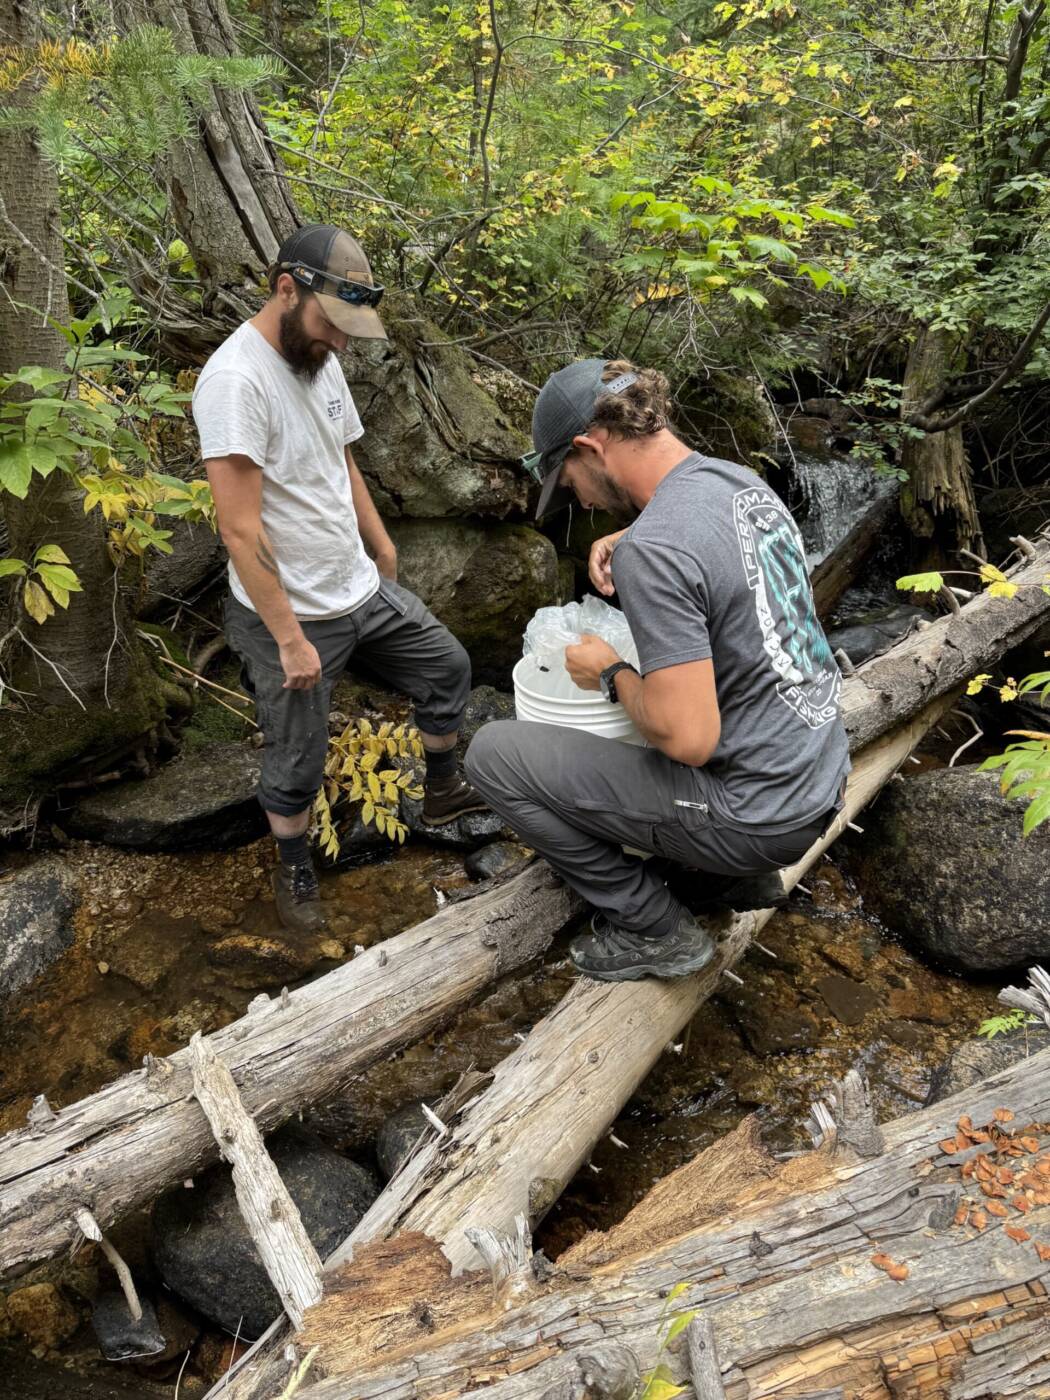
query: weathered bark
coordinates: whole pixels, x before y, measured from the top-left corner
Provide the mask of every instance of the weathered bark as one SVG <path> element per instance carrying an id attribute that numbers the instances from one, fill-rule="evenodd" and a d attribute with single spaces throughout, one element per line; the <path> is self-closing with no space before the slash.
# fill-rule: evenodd
<path id="1" fill-rule="evenodd" d="M 944 431 L 928 433 L 920 438 L 905 438 L 900 465 L 909 474 L 901 489 L 901 512 L 913 534 L 927 543 L 927 558 L 931 565 L 952 556 L 960 548 L 978 552 L 983 538 L 960 423 Z M 911 347 L 905 371 L 901 405 L 901 418 L 906 423 L 951 375 L 956 352 L 948 332 L 921 326 Z"/>
<path id="2" fill-rule="evenodd" d="M 828 616 L 841 596 L 854 580 L 890 522 L 897 508 L 893 494 L 881 497 L 870 507 L 842 541 L 812 570 L 811 581 L 816 611 L 822 619 Z"/>
<path id="3" fill-rule="evenodd" d="M 369 1242 L 416 1231 L 439 1243 L 454 1272 L 479 1266 L 470 1232 L 484 1226 L 508 1235 L 522 1214 L 531 1226 L 543 1218 L 653 1064 L 716 988 L 724 969 L 733 967 L 772 912 L 766 911 L 724 918 L 716 960 L 699 976 L 672 982 L 598 983 L 581 978 L 556 1009 L 535 1027 L 521 1047 L 496 1066 L 490 1087 L 466 1109 L 450 1132 L 425 1145 L 401 1169 L 350 1235 L 326 1262 L 326 1270 L 336 1268 Z M 846 811 L 798 865 L 783 873 L 789 889 L 872 797 L 952 701 L 943 695 L 917 716 L 858 755 L 848 785 Z M 279 1320 L 241 1360 L 235 1374 L 222 1382 L 224 1400 L 268 1400 L 282 1391 L 289 1372 L 289 1331 Z"/>
<path id="4" fill-rule="evenodd" d="M 537 865 L 500 887 L 458 903 L 313 982 L 279 999 L 256 998 L 247 1015 L 209 1038 L 208 1044 L 232 1071 L 245 1105 L 263 1131 L 277 1126 L 301 1106 L 330 1096 L 366 1067 L 419 1038 L 463 1007 L 484 986 L 543 952 L 553 936 L 581 906 L 577 898 L 554 880 L 547 866 Z M 194 1099 L 190 1051 L 186 1049 L 122 1078 L 85 1100 L 57 1111 L 53 1120 L 0 1138 L 0 1276 L 16 1274 L 76 1243 L 80 1233 L 71 1215 L 75 1206 L 86 1205 L 103 1228 L 216 1158 L 217 1148 L 206 1117 Z"/>
<path id="5" fill-rule="evenodd" d="M 20 693 L 21 709 L 6 708 L 0 718 L 0 832 L 17 825 L 38 781 L 70 759 L 105 761 L 151 727 L 160 712 L 157 689 L 134 636 L 115 572 L 107 553 L 100 514 L 83 514 L 83 493 L 59 470 L 46 479 L 34 474 L 24 500 L 0 491 L 10 556 L 31 562 L 36 550 L 49 542 L 63 547 L 84 589 L 40 625 L 23 611 L 18 585 L 4 582 L 6 624 L 0 627 L 0 663 L 7 683 Z M 31 128 L 6 127 L 0 130 L 0 263 L 4 294 L 0 299 L 0 373 L 35 364 L 62 371 L 67 344 L 46 318 L 65 324 L 70 320 L 55 170 L 46 162 Z M 31 47 L 42 38 L 37 7 L 17 0 L 0 0 L 0 38 L 17 47 Z M 9 96 L 13 106 L 25 102 L 27 93 L 19 88 Z"/>
<path id="6" fill-rule="evenodd" d="M 298 1391 L 299 1400 L 332 1400 L 346 1393 L 389 1400 L 475 1394 L 496 1400 L 573 1393 L 559 1388 L 579 1377 L 578 1352 L 613 1343 L 629 1346 L 644 1371 L 663 1359 L 692 1396 L 685 1335 L 660 1354 L 660 1317 L 698 1309 L 713 1331 L 728 1400 L 820 1394 L 842 1385 L 853 1400 L 974 1400 L 978 1397 L 1044 1396 L 1050 1393 L 1050 1267 L 1035 1245 L 1050 1245 L 1050 1178 L 1032 1169 L 1037 1159 L 1050 1163 L 1050 1051 L 1043 1051 L 989 1082 L 883 1126 L 883 1153 L 864 1159 L 829 1145 L 781 1165 L 764 1153 L 753 1118 L 662 1182 L 617 1226 L 604 1235 L 588 1236 L 561 1258 L 554 1274 L 509 1308 L 495 1308 L 487 1275 L 475 1273 L 453 1280 L 433 1242 L 414 1234 L 364 1247 L 332 1280 L 322 1302 L 308 1313 L 300 1345 L 320 1348 L 317 1360 L 331 1378 Z M 983 1151 L 1015 1173 L 1001 1219 L 986 1213 L 982 1229 L 956 1218 L 962 1198 L 986 1205 L 989 1199 L 961 1171 L 964 1161 Z M 944 1146 L 965 1114 L 993 1140 L 958 1152 Z M 907 1275 L 897 1281 L 884 1268 L 903 1263 Z M 1007 1237 L 1005 1226 L 1028 1231 L 1028 1240 Z M 1035 1134 L 1037 1151 L 1024 1150 L 1019 1139 Z M 405 1305 L 423 1292 L 426 1310 Z M 1004 1125 L 995 1116 L 1004 1107 L 1015 1116 Z"/>

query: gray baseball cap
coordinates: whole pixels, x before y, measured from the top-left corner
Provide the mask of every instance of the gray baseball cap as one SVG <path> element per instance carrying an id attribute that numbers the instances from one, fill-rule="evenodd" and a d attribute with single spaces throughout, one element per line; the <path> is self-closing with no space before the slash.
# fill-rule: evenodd
<path id="1" fill-rule="evenodd" d="M 537 519 L 570 505 L 574 499 L 572 489 L 558 484 L 562 466 L 572 447 L 574 437 L 584 433 L 593 420 L 595 403 L 602 394 L 619 394 L 638 379 L 637 373 L 625 372 L 606 384 L 601 381 L 609 361 L 593 358 L 575 362 L 551 375 L 543 386 L 535 403 L 532 424 L 533 451 L 521 459 L 522 468 L 542 486 L 536 514 Z"/>

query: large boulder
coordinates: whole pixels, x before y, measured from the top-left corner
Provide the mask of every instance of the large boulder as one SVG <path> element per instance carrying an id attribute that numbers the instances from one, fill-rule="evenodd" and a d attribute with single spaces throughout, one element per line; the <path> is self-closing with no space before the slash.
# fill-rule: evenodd
<path id="1" fill-rule="evenodd" d="M 521 656 L 524 628 L 538 608 L 560 602 L 560 581 L 556 551 L 549 540 L 525 524 L 489 527 L 462 521 L 427 520 L 393 522 L 391 531 L 399 552 L 399 581 L 418 595 L 463 644 L 471 657 L 476 681 L 507 687 L 512 667 Z"/>
<path id="2" fill-rule="evenodd" d="M 0 881 L 0 1000 L 22 989 L 49 967 L 71 945 L 74 936 L 73 919 L 77 904 L 77 888 L 73 875 L 55 858 L 48 858 L 13 873 Z"/>
<path id="3" fill-rule="evenodd" d="M 953 1050 L 948 1059 L 933 1071 L 927 1104 L 935 1104 L 966 1089 L 983 1084 L 985 1080 L 1004 1072 L 1030 1055 L 1050 1047 L 1050 1030 L 1038 1023 L 989 1038 L 976 1038 L 964 1041 Z"/>
<path id="4" fill-rule="evenodd" d="M 154 777 L 105 787 L 80 799 L 64 824 L 69 834 L 121 847 L 163 852 L 203 849 L 229 849 L 251 842 L 267 830 L 266 820 L 255 798 L 261 763 L 259 751 L 243 743 L 224 743 L 201 747 L 166 764 Z"/>
<path id="5" fill-rule="evenodd" d="M 164 528 L 171 531 L 172 553 L 164 554 L 156 550 L 149 551 L 144 564 L 143 593 L 138 608 L 139 615 L 148 617 L 165 608 L 171 610 L 174 600 L 192 603 L 225 574 L 227 559 L 226 551 L 218 534 L 206 522 L 192 522 L 166 517 L 163 523 Z"/>
<path id="6" fill-rule="evenodd" d="M 847 622 L 828 631 L 827 640 L 833 651 L 844 650 L 854 667 L 889 650 L 896 642 L 916 629 L 922 622 L 930 620 L 930 614 L 924 609 L 908 604 L 896 604 L 859 615 Z"/>
<path id="7" fill-rule="evenodd" d="M 366 433 L 353 446 L 354 456 L 366 477 L 379 510 L 386 517 L 425 517 L 479 515 L 501 517 L 525 507 L 528 483 L 517 462 L 531 445 L 511 424 L 490 394 L 475 380 L 472 361 L 460 348 L 448 343 L 438 326 L 420 315 L 418 307 L 406 293 L 389 292 L 384 303 L 384 323 L 391 337 L 389 342 L 352 341 L 343 366 Z"/>
<path id="8" fill-rule="evenodd" d="M 854 860 L 865 899 L 891 927 L 904 934 L 935 960 L 975 970 L 999 969 L 1050 958 L 1050 827 L 1037 828 L 1028 838 L 1022 835 L 1022 804 L 1002 798 L 996 774 L 978 772 L 976 765 L 929 771 L 888 787 L 865 819 L 865 834 L 854 843 Z"/>
<path id="9" fill-rule="evenodd" d="M 228 1331 L 249 1339 L 257 1338 L 282 1309 L 241 1216 L 229 1168 L 218 1165 L 197 1177 L 191 1190 L 181 1185 L 160 1197 L 154 1206 L 152 1220 L 153 1258 L 166 1285 L 183 1300 Z M 380 1187 L 371 1171 L 324 1146 L 321 1142 L 298 1130 L 281 1132 L 268 1141 L 268 1150 L 302 1218 L 307 1233 L 322 1260 L 351 1232 L 377 1195 Z"/>

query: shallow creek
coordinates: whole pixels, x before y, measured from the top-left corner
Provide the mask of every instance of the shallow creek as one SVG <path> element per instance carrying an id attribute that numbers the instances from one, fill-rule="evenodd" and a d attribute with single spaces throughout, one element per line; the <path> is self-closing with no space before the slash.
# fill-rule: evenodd
<path id="1" fill-rule="evenodd" d="M 659 1179 L 752 1112 L 759 1114 L 766 1144 L 775 1152 L 809 1146 L 802 1126 L 812 1100 L 858 1059 L 867 1070 L 880 1118 L 894 1117 L 924 1102 L 933 1068 L 996 1007 L 997 984 L 967 981 L 929 969 L 870 919 L 840 866 L 826 858 L 761 935 L 768 954 L 754 947 L 738 970 L 744 985 L 727 982 L 665 1054 L 538 1231 L 536 1244 L 553 1257 L 588 1229 L 609 1227 Z M 258 991 L 298 985 L 436 911 L 442 894 L 469 884 L 459 854 L 425 846 L 405 847 L 388 859 L 323 877 L 330 925 L 326 939 L 299 947 L 276 927 L 269 898 L 270 843 L 264 841 L 232 853 L 153 857 L 75 843 L 63 855 L 80 873 L 85 891 L 73 949 L 0 1017 L 0 1132 L 22 1125 L 34 1095 L 45 1092 L 54 1107 L 72 1102 L 140 1064 L 145 1053 L 170 1054 L 198 1028 L 210 1032 L 240 1015 Z M 574 978 L 562 937 L 541 964 L 496 986 L 447 1028 L 371 1069 L 345 1097 L 305 1117 L 332 1145 L 370 1163 L 375 1133 L 386 1115 L 407 1101 L 438 1096 L 468 1067 L 491 1068 L 563 996 Z M 229 1340 L 205 1326 L 182 1381 L 180 1399 L 196 1394 L 228 1364 Z M 106 1268 L 88 1252 L 79 1265 L 48 1266 L 8 1287 L 61 1277 L 68 1296 L 91 1291 Z M 47 1360 L 98 1376 L 118 1369 L 101 1361 L 87 1322 Z M 0 1394 L 58 1395 L 31 1382 L 32 1356 L 4 1320 L 0 1301 L 0 1339 L 7 1350 L 0 1365 L 27 1368 L 18 1387 Z M 133 1266 L 145 1257 L 145 1213 L 115 1231 Z M 137 1367 L 143 1394 L 173 1393 L 176 1367 Z"/>

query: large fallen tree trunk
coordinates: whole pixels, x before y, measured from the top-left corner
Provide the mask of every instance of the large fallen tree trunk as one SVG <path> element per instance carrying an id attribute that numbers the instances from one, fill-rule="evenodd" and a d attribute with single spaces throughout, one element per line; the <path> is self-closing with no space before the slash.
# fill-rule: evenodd
<path id="1" fill-rule="evenodd" d="M 689 1384 L 686 1335 L 661 1348 L 662 1321 L 698 1308 L 711 1327 L 728 1400 L 835 1393 L 857 1400 L 964 1400 L 987 1396 L 1047 1396 L 1050 1381 L 1050 1050 L 941 1103 L 882 1126 L 863 1159 L 830 1134 L 820 1149 L 781 1165 L 764 1153 L 753 1118 L 662 1182 L 609 1234 L 587 1237 L 564 1256 L 544 1283 L 528 1268 L 495 1300 L 487 1273 L 454 1278 L 433 1242 L 415 1234 L 366 1246 L 329 1282 L 324 1300 L 308 1313 L 301 1344 L 314 1348 L 331 1378 L 298 1391 L 297 1400 L 485 1395 L 486 1400 L 581 1396 L 579 1354 L 618 1342 L 630 1348 L 644 1372 L 663 1360 L 678 1383 Z M 423 1296 L 426 1309 L 405 1307 L 407 1298 Z"/>
<path id="2" fill-rule="evenodd" d="M 497 977 L 539 955 L 580 906 L 578 899 L 555 879 L 546 865 L 536 865 L 502 886 L 456 904 L 302 988 L 278 998 L 257 997 L 244 1017 L 208 1038 L 209 1048 L 232 1070 L 246 1108 L 263 1131 L 278 1125 L 300 1106 L 328 1098 L 356 1074 L 442 1023 Z M 0 1276 L 15 1274 L 79 1241 L 81 1234 L 73 1210 L 86 1206 L 102 1228 L 217 1158 L 214 1136 L 193 1092 L 192 1065 L 188 1048 L 117 1081 L 93 1096 L 55 1112 L 38 1100 L 29 1127 L 0 1139 Z"/>
<path id="3" fill-rule="evenodd" d="M 556 1009 L 537 1025 L 522 1045 L 495 1068 L 490 1086 L 465 1109 L 457 1124 L 413 1154 L 325 1266 L 330 1271 L 350 1259 L 362 1245 L 403 1232 L 420 1232 L 438 1243 L 455 1271 L 478 1267 L 479 1259 L 470 1232 L 485 1227 L 509 1234 L 518 1215 L 534 1225 L 544 1216 L 663 1051 L 716 988 L 724 970 L 734 966 L 773 911 L 724 917 L 716 960 L 701 975 L 683 980 L 604 984 L 581 978 Z M 791 888 L 898 767 L 954 698 L 941 696 L 916 717 L 856 757 L 848 785 L 846 808 L 821 842 L 783 876 Z M 228 1400 L 268 1400 L 282 1392 L 301 1355 L 280 1318 L 212 1393 Z"/>
<path id="4" fill-rule="evenodd" d="M 230 1065 L 245 1103 L 263 1129 L 275 1127 L 297 1109 L 328 1097 L 369 1064 L 423 1035 L 498 976 L 538 955 L 580 906 L 574 896 L 554 885 L 544 866 L 466 905 L 457 905 L 277 1002 L 266 1002 L 210 1039 L 218 1055 Z M 185 1051 L 123 1079 L 55 1116 L 42 1105 L 30 1127 L 0 1139 L 0 1278 L 51 1256 L 80 1239 L 72 1210 L 87 1207 L 102 1228 L 216 1158 L 215 1145 L 200 1106 L 190 1099 L 191 1077 Z M 958 615 L 948 615 L 861 668 L 843 687 L 843 707 L 853 752 L 915 716 L 929 701 L 994 663 L 1002 651 L 1029 636 L 1050 609 L 1040 585 L 1050 563 L 1050 547 L 1041 543 L 1034 558 L 1010 577 L 1022 590 L 1012 599 L 977 598 Z"/>

